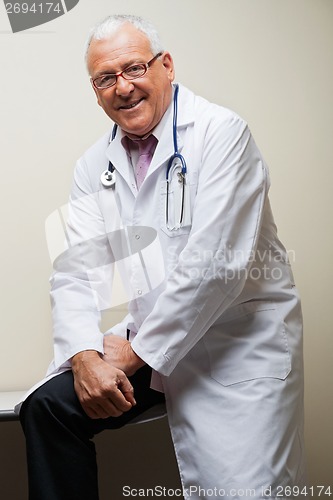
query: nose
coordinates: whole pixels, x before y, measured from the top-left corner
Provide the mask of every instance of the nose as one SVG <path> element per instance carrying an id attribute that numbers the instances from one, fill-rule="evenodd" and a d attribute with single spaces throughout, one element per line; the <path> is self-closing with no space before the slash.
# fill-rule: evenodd
<path id="1" fill-rule="evenodd" d="M 115 87 L 116 94 L 119 96 L 127 96 L 131 93 L 132 93 L 134 89 L 134 85 L 133 82 L 122 77 L 122 75 L 118 75 Z"/>

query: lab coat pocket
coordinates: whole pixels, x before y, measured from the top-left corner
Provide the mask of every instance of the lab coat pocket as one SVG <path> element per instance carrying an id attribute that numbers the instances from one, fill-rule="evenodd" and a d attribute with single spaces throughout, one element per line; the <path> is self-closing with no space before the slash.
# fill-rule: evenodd
<path id="1" fill-rule="evenodd" d="M 188 175 L 183 182 L 179 172 L 174 171 L 168 186 L 166 181 L 161 181 L 160 212 L 160 227 L 168 236 L 173 237 L 181 236 L 190 232 L 191 226 L 191 202 L 193 198 L 193 190 L 194 184 L 188 179 Z"/>
<path id="2" fill-rule="evenodd" d="M 223 322 L 214 325 L 203 338 L 209 358 L 211 376 L 222 385 L 226 386 L 260 378 L 273 378 L 284 380 L 288 375 L 291 369 L 291 358 L 289 350 L 285 324 L 279 316 L 279 311 L 274 303 L 260 302 L 253 302 L 240 305 L 229 311 Z"/>

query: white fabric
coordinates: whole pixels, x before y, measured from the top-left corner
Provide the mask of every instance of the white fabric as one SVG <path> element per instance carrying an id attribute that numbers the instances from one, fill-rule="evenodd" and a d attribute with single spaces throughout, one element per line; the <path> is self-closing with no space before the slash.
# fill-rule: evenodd
<path id="1" fill-rule="evenodd" d="M 54 324 L 55 358 L 48 372 L 49 377 L 70 367 L 69 359 L 81 349 L 94 349 L 103 353 L 103 336 L 99 329 L 100 305 L 108 302 L 101 282 L 112 279 L 111 259 L 115 258 L 130 298 L 129 314 L 122 323 L 109 330 L 125 337 L 128 325 L 137 334 L 132 342 L 133 350 L 159 373 L 167 399 L 168 414 L 186 499 L 220 498 L 222 488 L 236 500 L 245 496 L 230 493 L 232 489 L 252 489 L 251 498 L 263 498 L 262 488 L 282 486 L 304 485 L 303 439 L 302 334 L 301 311 L 286 252 L 278 238 L 267 195 L 269 187 L 267 168 L 244 121 L 231 111 L 208 102 L 180 86 L 177 135 L 180 150 L 187 162 L 186 195 L 187 199 L 185 225 L 176 231 L 168 231 L 165 221 L 166 183 L 165 179 L 166 165 L 173 151 L 172 114 L 169 109 L 163 120 L 163 129 L 145 181 L 138 193 L 135 185 L 132 168 L 121 142 L 121 133 L 109 145 L 109 134 L 96 143 L 79 161 L 75 172 L 68 234 L 72 245 L 92 239 L 91 261 L 82 255 L 85 262 L 71 273 L 58 271 L 52 278 L 52 297 Z M 99 177 L 110 159 L 117 170 L 116 191 L 103 189 Z M 105 233 L 110 233 L 123 227 L 123 235 L 112 258 L 105 249 Z M 174 183 L 169 199 L 171 214 L 177 202 L 177 187 Z M 146 228 L 154 229 L 148 238 Z"/>

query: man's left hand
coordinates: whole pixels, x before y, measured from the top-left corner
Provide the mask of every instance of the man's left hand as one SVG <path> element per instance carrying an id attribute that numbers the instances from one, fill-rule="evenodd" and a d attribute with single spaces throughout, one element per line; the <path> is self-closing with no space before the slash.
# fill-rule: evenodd
<path id="1" fill-rule="evenodd" d="M 119 336 L 110 334 L 104 336 L 104 351 L 103 360 L 107 362 L 108 364 L 121 370 L 128 376 L 132 376 L 139 368 L 145 365 L 145 363 L 133 350 L 130 342 L 126 340 Z"/>

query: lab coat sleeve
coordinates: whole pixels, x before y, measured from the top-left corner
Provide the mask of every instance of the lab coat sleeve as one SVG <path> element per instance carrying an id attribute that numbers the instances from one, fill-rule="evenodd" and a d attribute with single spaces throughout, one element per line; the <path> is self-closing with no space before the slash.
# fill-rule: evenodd
<path id="1" fill-rule="evenodd" d="M 165 290 L 159 297 L 151 313 L 145 320 L 132 344 L 133 350 L 154 369 L 164 375 L 169 375 L 178 363 L 202 337 L 210 327 L 236 299 L 244 287 L 256 247 L 269 183 L 266 168 L 247 126 L 239 117 L 234 117 L 226 123 L 212 123 L 206 132 L 191 229 L 187 244 L 179 256 L 178 262 L 168 277 Z"/>
<path id="2" fill-rule="evenodd" d="M 54 263 L 55 271 L 51 277 L 51 298 L 53 321 L 54 351 L 54 363 L 56 369 L 68 362 L 72 356 L 81 351 L 90 349 L 103 353 L 103 335 L 99 329 L 100 315 L 100 309 L 98 305 L 98 291 L 101 274 L 93 271 L 99 266 L 103 271 L 103 279 L 113 281 L 108 271 L 113 267 L 107 265 L 110 261 L 104 223 L 98 201 L 98 193 L 94 193 L 90 181 L 88 169 L 83 157 L 76 166 L 69 205 L 68 223 L 65 231 L 68 248 Z"/>

